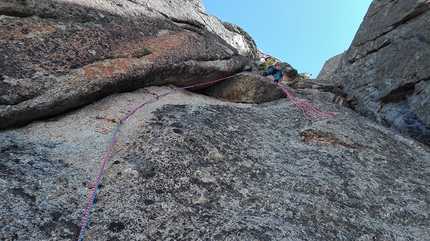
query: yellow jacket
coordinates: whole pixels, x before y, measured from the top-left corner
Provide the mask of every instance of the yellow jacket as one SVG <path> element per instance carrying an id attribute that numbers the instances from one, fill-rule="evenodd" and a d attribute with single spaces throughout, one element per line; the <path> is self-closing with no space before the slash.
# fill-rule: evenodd
<path id="1" fill-rule="evenodd" d="M 267 70 L 277 62 L 277 60 L 273 57 L 271 57 L 267 62 L 266 60 L 265 70 Z"/>

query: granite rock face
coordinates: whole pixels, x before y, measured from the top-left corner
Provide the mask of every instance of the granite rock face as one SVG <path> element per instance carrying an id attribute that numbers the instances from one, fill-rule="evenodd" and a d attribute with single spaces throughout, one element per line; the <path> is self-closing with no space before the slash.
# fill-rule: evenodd
<path id="1" fill-rule="evenodd" d="M 339 64 L 341 59 L 345 53 L 346 52 L 339 54 L 329 59 L 325 62 L 323 67 L 317 77 L 316 80 L 326 80 L 334 78 L 334 76 L 338 70 Z"/>
<path id="2" fill-rule="evenodd" d="M 428 240 L 430 236 L 429 196 L 430 190 L 430 148 L 372 122 L 349 109 L 325 100 L 331 94 L 303 87 L 300 92 L 290 89 L 293 95 L 312 104 L 337 113 L 336 117 L 310 122 L 304 119 L 299 109 L 286 98 L 262 104 L 244 104 L 228 102 L 187 91 L 177 91 L 145 105 L 122 123 L 107 163 L 84 235 L 84 240 L 341 240 Z M 49 120 L 34 122 L 24 127 L 0 131 L 0 225 L 0 235 L 3 240 L 76 240 L 93 186 L 117 125 L 115 121 L 140 104 L 171 91 L 168 87 L 149 87 L 132 92 L 111 95 L 83 108 Z"/>
<path id="3" fill-rule="evenodd" d="M 211 18 L 214 26 L 215 19 L 204 12 L 200 1 L 175 1 L 126 1 L 122 0 L 102 1 L 42 1 L 4 1 L 0 2 L 0 70 L 0 106 L 1 128 L 26 124 L 36 119 L 47 118 L 90 103 L 111 93 L 135 90 L 140 87 L 165 84 L 186 85 L 198 83 L 226 76 L 243 70 L 250 60 L 238 52 L 251 51 L 253 47 L 244 42 L 239 50 L 226 42 L 229 33 L 236 35 L 225 28 L 225 40 L 207 29 L 205 18 Z M 180 5 L 189 10 L 186 15 L 171 7 Z M 217 31 L 222 31 L 220 26 Z"/>
<path id="4" fill-rule="evenodd" d="M 430 1 L 426 0 L 398 1 L 387 1 L 373 1 L 350 47 L 343 55 L 339 62 L 338 68 L 330 74 L 323 70 L 317 80 L 330 81 L 343 86 L 346 93 L 355 97 L 354 109 L 361 114 L 402 133 L 406 134 L 430 146 L 430 70 L 429 66 L 430 52 Z"/>
<path id="5" fill-rule="evenodd" d="M 276 85 L 272 84 L 272 79 L 266 78 L 254 73 L 243 73 L 227 81 L 223 81 L 217 84 L 205 89 L 204 93 L 210 96 L 221 99 L 227 100 L 232 102 L 245 103 L 254 103 L 259 104 L 275 100 L 286 97 L 285 93 L 279 88 L 278 89 Z"/>
<path id="6" fill-rule="evenodd" d="M 340 84 L 324 84 L 311 81 L 291 81 L 286 88 L 298 99 L 337 115 L 314 121 L 305 120 L 297 102 L 293 103 L 269 78 L 259 76 L 258 65 L 252 61 L 252 53 L 234 46 L 206 26 L 217 18 L 200 18 L 203 8 L 200 1 L 123 1 L 119 0 L 99 1 L 64 0 L 60 1 L 22 1 L 2 0 L 0 4 L 0 70 L 1 118 L 0 147 L 0 240 L 77 240 L 88 203 L 98 176 L 103 173 L 82 240 L 373 240 L 429 240 L 430 148 L 359 115 L 341 102 L 350 100 Z M 198 85 L 193 91 L 181 90 L 172 86 Z M 241 33 L 240 28 L 217 21 L 219 25 Z M 187 15 L 177 10 L 178 6 L 194 8 Z M 221 78 L 227 79 L 205 86 L 199 84 Z M 292 77 L 298 74 L 292 67 L 288 71 Z M 245 35 L 243 45 L 251 39 Z"/>

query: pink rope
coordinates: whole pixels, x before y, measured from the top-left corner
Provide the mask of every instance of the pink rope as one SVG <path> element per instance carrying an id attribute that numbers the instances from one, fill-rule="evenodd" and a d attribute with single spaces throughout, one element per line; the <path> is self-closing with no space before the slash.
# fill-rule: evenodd
<path id="1" fill-rule="evenodd" d="M 122 122 L 119 122 L 116 128 L 112 137 L 110 145 L 104 158 L 97 177 L 93 187 L 93 190 L 90 197 L 85 213 L 82 223 L 80 232 L 78 240 L 82 240 L 84 232 L 92 206 L 92 203 L 93 205 L 96 194 L 96 192 L 98 189 L 102 176 L 105 166 L 112 150 L 117 136 L 117 133 Z"/>
<path id="2" fill-rule="evenodd" d="M 326 118 L 336 116 L 335 112 L 330 112 L 323 110 L 304 101 L 298 99 L 293 96 L 287 89 L 287 88 L 282 85 L 278 82 L 277 84 L 285 93 L 292 103 L 296 105 L 301 111 L 305 119 L 311 121 L 316 120 L 322 118 Z"/>
<path id="3" fill-rule="evenodd" d="M 237 74 L 230 76 L 211 81 L 187 86 L 181 87 L 176 87 L 171 90 L 164 93 L 146 101 L 136 107 L 123 117 L 118 123 L 111 139 L 111 142 L 99 170 L 98 175 L 94 184 L 92 192 L 88 202 L 84 217 L 82 223 L 79 235 L 78 241 L 82 240 L 94 200 L 104 171 L 105 166 L 114 146 L 120 126 L 132 115 L 139 109 L 147 104 L 164 96 L 174 92 L 178 90 L 182 90 L 197 87 L 216 83 L 236 76 Z M 287 89 L 278 83 L 278 86 L 286 93 L 289 98 L 294 104 L 300 108 L 306 120 L 314 120 L 319 118 L 323 118 L 331 116 L 335 116 L 335 113 L 322 110 L 303 101 L 297 99 L 289 93 Z M 308 117 L 306 113 L 309 113 L 313 115 L 313 117 Z"/>
<path id="4" fill-rule="evenodd" d="M 182 90 L 191 88 L 201 86 L 212 84 L 234 77 L 237 74 L 223 78 L 207 82 L 186 86 L 182 87 L 172 88 L 173 89 L 144 102 L 132 110 L 122 118 L 120 120 L 116 127 L 116 128 L 111 139 L 111 142 L 99 170 L 98 175 L 94 184 L 93 189 L 88 202 L 84 217 L 82 222 L 80 231 L 78 241 L 82 240 L 84 233 L 88 220 L 100 182 L 101 181 L 105 166 L 110 155 L 113 149 L 120 126 L 132 115 L 139 109 L 145 105 L 164 96 L 174 92 L 178 90 Z"/>

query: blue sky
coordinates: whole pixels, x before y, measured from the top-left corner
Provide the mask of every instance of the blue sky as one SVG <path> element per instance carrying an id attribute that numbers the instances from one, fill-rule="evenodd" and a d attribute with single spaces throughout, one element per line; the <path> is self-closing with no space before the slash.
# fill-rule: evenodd
<path id="1" fill-rule="evenodd" d="M 239 26 L 249 33 L 261 50 L 290 64 L 300 72 L 312 72 L 312 78 L 316 78 L 326 60 L 348 49 L 370 5 L 373 0 L 273 0 L 269 1 L 251 0 L 202 0 L 206 12 L 217 17 L 222 21 L 233 23 Z"/>

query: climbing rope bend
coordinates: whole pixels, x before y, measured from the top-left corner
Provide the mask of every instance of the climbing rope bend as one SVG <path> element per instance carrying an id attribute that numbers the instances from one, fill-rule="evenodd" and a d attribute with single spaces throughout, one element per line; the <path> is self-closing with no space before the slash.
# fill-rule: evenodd
<path id="1" fill-rule="evenodd" d="M 144 102 L 129 112 L 117 122 L 117 124 L 112 136 L 110 144 L 103 160 L 100 168 L 95 182 L 93 186 L 92 190 L 83 219 L 80 230 L 78 241 L 82 240 L 88 220 L 96 195 L 104 170 L 105 166 L 110 155 L 113 149 L 114 143 L 115 143 L 120 126 L 132 115 L 139 109 L 144 106 L 162 97 L 174 92 L 178 90 L 183 90 L 201 86 L 212 84 L 228 79 L 233 78 L 239 74 L 235 74 L 227 77 L 218 79 L 211 81 L 192 85 L 181 87 L 171 87 L 171 90 L 164 93 L 156 96 Z M 96 117 L 98 119 L 104 119 L 106 118 Z M 112 118 L 108 120 L 113 120 Z"/>
<path id="2" fill-rule="evenodd" d="M 202 83 L 181 87 L 171 87 L 171 90 L 164 93 L 156 96 L 144 102 L 130 111 L 123 117 L 118 121 L 114 121 L 114 119 L 109 119 L 100 117 L 96 117 L 96 119 L 106 119 L 113 122 L 118 122 L 112 136 L 110 144 L 103 160 L 100 168 L 95 182 L 93 186 L 92 190 L 83 219 L 80 230 L 78 241 L 82 240 L 95 197 L 104 171 L 105 166 L 114 146 L 120 126 L 132 115 L 138 110 L 142 107 L 162 97 L 172 93 L 179 90 L 183 90 L 206 85 L 212 84 L 228 79 L 229 79 L 241 74 L 235 74 L 230 76 Z M 314 120 L 331 116 L 335 116 L 335 113 L 322 110 L 306 102 L 299 100 L 290 94 L 288 90 L 283 86 L 279 82 L 277 85 L 286 93 L 288 97 L 296 106 L 300 108 L 303 114 L 305 119 L 310 120 Z M 306 112 L 313 114 L 313 117 L 308 117 Z"/>

